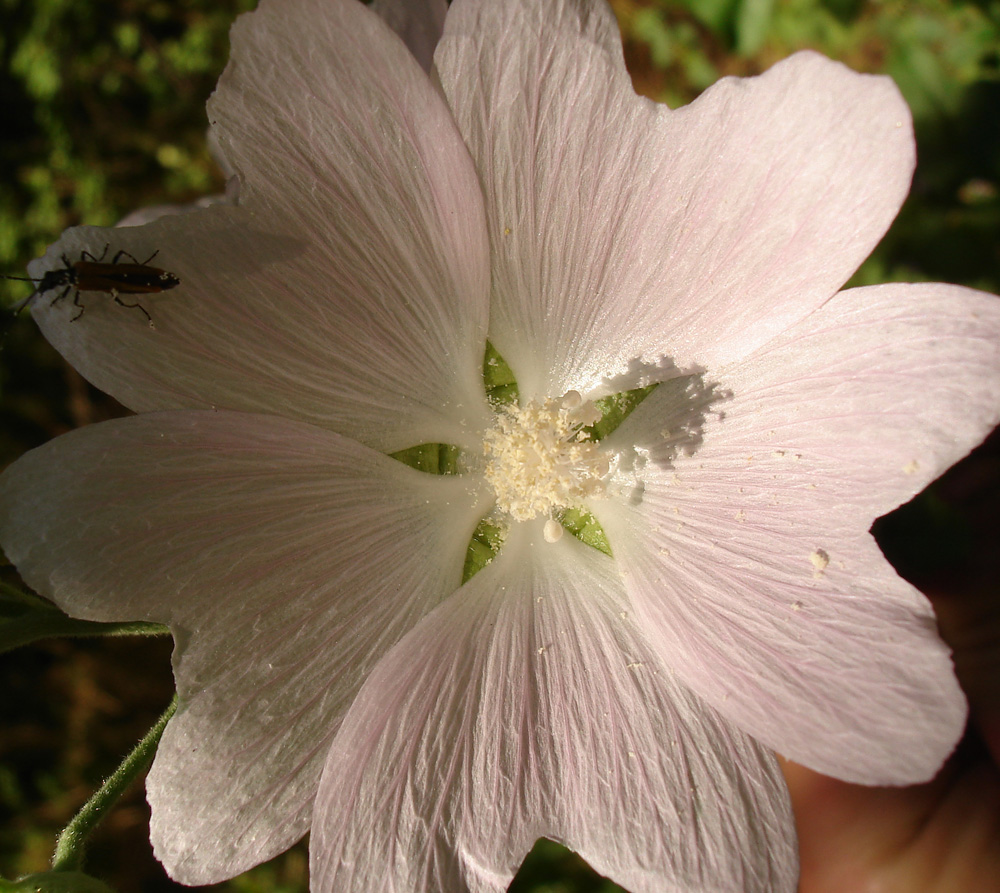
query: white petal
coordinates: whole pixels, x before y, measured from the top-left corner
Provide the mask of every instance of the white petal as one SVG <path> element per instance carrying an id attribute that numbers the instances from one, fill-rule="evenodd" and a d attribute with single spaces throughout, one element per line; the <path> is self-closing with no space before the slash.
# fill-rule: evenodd
<path id="1" fill-rule="evenodd" d="M 117 227 L 129 227 L 145 225 L 164 216 L 184 214 L 230 201 L 225 194 L 217 194 L 202 197 L 189 204 L 168 204 L 142 207 L 129 213 L 116 224 Z"/>
<path id="2" fill-rule="evenodd" d="M 434 50 L 441 35 L 448 9 L 447 0 L 373 0 L 369 7 L 376 13 L 402 38 L 421 66 L 426 71 L 430 71 Z"/>
<path id="3" fill-rule="evenodd" d="M 501 4 L 486 0 L 453 0 L 446 21 L 446 34 L 452 38 L 470 38 L 476 42 L 487 42 L 511 29 L 524 29 L 530 33 L 549 32 L 556 39 L 583 39 L 590 42 L 619 67 L 624 67 L 622 44 L 618 23 L 610 5 L 604 0 L 509 0 Z"/>
<path id="4" fill-rule="evenodd" d="M 653 363 L 666 355 L 681 367 L 711 367 L 740 358 L 828 299 L 856 269 L 894 218 L 909 186 L 915 152 L 908 109 L 890 79 L 860 75 L 810 52 L 796 55 L 756 79 L 723 79 L 688 107 L 675 111 L 636 96 L 620 58 L 586 35 L 592 3 L 466 3 L 479 29 L 452 27 L 458 9 L 451 12 L 435 59 L 448 100 L 474 157 L 487 198 L 487 217 L 494 262 L 490 339 L 515 371 L 522 393 L 556 395 L 574 387 L 585 392 L 638 359 Z"/>
<path id="5" fill-rule="evenodd" d="M 327 426 L 386 452 L 428 441 L 462 443 L 487 415 L 481 373 L 488 314 L 489 261 L 481 193 L 469 155 L 439 93 L 397 36 L 357 0 L 292 0 L 264 4 L 234 26 L 232 60 L 209 107 L 223 152 L 241 176 L 239 207 L 211 209 L 128 230 L 71 230 L 33 274 L 79 260 L 82 249 L 98 255 L 109 245 L 108 259 L 123 248 L 142 261 L 158 250 L 154 263 L 182 280 L 175 289 L 139 298 L 156 326 L 151 330 L 140 312 L 115 305 L 108 294 L 82 293 L 87 312 L 75 322 L 71 297 L 51 306 L 49 294 L 36 302 L 36 314 L 47 337 L 88 379 L 133 409 L 219 408 L 271 412 Z"/>
<path id="6" fill-rule="evenodd" d="M 653 654 L 624 608 L 622 589 L 609 559 L 568 536 L 553 544 L 544 543 L 540 522 L 515 528 L 500 556 L 397 646 L 371 676 L 341 727 L 323 776 L 311 838 L 312 890 L 367 893 L 437 890 L 503 891 L 534 840 L 545 835 L 573 847 L 599 871 L 637 893 L 692 890 L 773 891 L 794 889 L 796 872 L 794 842 L 787 796 L 772 756 L 726 723 L 679 684 Z"/>
<path id="7" fill-rule="evenodd" d="M 321 429 L 272 417 L 242 414 L 185 412 L 152 414 L 80 429 L 24 456 L 0 477 L 0 542 L 27 582 L 76 616 L 102 620 L 147 619 L 170 623 L 177 642 L 174 665 L 182 705 L 168 726 L 147 784 L 155 850 L 173 877 L 188 884 L 220 881 L 280 852 L 306 832 L 324 756 L 341 717 L 374 663 L 419 619 L 459 585 L 467 541 L 485 506 L 475 506 L 467 480 L 426 475 Z"/>
<path id="8" fill-rule="evenodd" d="M 909 783 L 932 776 L 961 733 L 966 711 L 947 649 L 937 636 L 933 613 L 925 598 L 893 572 L 866 531 L 875 516 L 898 505 L 982 439 L 1000 413 L 1000 299 L 956 287 L 895 285 L 847 291 L 740 366 L 718 373 L 730 395 L 691 437 L 692 455 L 653 455 L 640 505 L 593 504 L 622 566 L 630 595 L 676 674 L 729 718 L 788 757 L 827 774 L 863 783 Z M 653 444 L 672 416 L 670 390 L 664 385 L 615 432 L 612 443 Z"/>
<path id="9" fill-rule="evenodd" d="M 766 442 L 768 451 L 809 457 L 808 471 L 796 464 L 790 474 L 815 484 L 825 504 L 821 511 L 855 512 L 866 529 L 874 519 L 908 500 L 981 442 L 1000 419 L 1000 298 L 961 287 L 934 283 L 897 283 L 843 291 L 812 315 L 734 368 L 719 373 L 735 396 L 723 408 L 730 417 L 722 429 L 725 442 L 734 453 Z"/>

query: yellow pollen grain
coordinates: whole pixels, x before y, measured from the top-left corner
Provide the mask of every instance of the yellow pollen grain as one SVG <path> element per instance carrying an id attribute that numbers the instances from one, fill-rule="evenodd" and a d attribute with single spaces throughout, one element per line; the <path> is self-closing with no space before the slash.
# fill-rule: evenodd
<path id="1" fill-rule="evenodd" d="M 814 576 L 820 576 L 824 570 L 828 567 L 830 560 L 828 553 L 821 549 L 817 549 L 811 553 L 809 557 L 811 563 L 815 569 Z"/>
<path id="2" fill-rule="evenodd" d="M 539 403 L 533 400 L 523 407 L 508 406 L 498 413 L 495 425 L 484 438 L 485 475 L 496 494 L 498 508 L 516 520 L 523 521 L 546 515 L 550 516 L 544 531 L 545 539 L 552 543 L 561 536 L 562 528 L 551 516 L 558 510 L 579 505 L 587 498 L 603 496 L 611 459 L 588 435 L 584 429 L 600 420 L 600 413 L 591 401 L 585 401 L 578 392 L 570 391 L 563 398 Z"/>

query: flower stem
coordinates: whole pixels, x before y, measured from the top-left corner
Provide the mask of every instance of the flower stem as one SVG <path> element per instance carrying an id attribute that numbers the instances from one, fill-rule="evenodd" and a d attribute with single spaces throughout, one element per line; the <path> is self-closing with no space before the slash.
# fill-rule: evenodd
<path id="1" fill-rule="evenodd" d="M 144 636 L 169 634 L 169 627 L 160 624 L 142 621 L 109 623 L 76 619 L 68 616 L 50 602 L 34 593 L 23 591 L 15 587 L 0 583 L 0 654 L 43 639 L 59 637 Z"/>
<path id="2" fill-rule="evenodd" d="M 17 623 L 5 623 L 0 630 L 0 654 L 47 638 L 66 637 L 147 636 L 169 634 L 169 628 L 163 625 L 142 621 L 113 623 L 79 620 L 58 615 L 53 611 L 51 616 L 44 616 L 28 618 Z"/>
<path id="3" fill-rule="evenodd" d="M 68 871 L 79 870 L 82 865 L 86 839 L 135 779 L 146 771 L 151 763 L 166 724 L 176 710 L 177 700 L 176 694 L 170 704 L 157 722 L 111 775 L 74 817 L 58 837 L 51 865 L 53 871 Z"/>

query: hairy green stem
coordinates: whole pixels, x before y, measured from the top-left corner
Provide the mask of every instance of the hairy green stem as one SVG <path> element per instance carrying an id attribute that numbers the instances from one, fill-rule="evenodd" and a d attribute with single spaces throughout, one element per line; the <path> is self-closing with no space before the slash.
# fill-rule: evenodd
<path id="1" fill-rule="evenodd" d="M 54 871 L 73 871 L 82 868 L 85 843 L 90 834 L 136 778 L 145 773 L 151 763 L 164 729 L 177 707 L 176 694 L 169 706 L 157 722 L 115 771 L 69 823 L 59 836 L 51 864 Z"/>
<path id="2" fill-rule="evenodd" d="M 150 636 L 169 634 L 169 628 L 159 624 L 141 621 L 114 623 L 80 620 L 51 611 L 44 614 L 22 618 L 4 623 L 0 629 L 0 653 L 44 639 L 58 637 Z"/>

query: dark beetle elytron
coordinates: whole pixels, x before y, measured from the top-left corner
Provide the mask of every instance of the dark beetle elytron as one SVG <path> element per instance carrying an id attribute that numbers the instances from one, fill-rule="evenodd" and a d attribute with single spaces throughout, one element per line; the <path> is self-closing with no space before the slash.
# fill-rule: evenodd
<path id="1" fill-rule="evenodd" d="M 155 251 L 142 263 L 125 250 L 119 250 L 108 263 L 104 261 L 111 244 L 106 244 L 100 257 L 95 257 L 86 250 L 82 251 L 79 261 L 71 262 L 66 255 L 61 255 L 65 266 L 47 272 L 38 280 L 22 277 L 4 276 L 4 278 L 35 282 L 35 291 L 13 309 L 16 313 L 37 296 L 54 290 L 62 289 L 51 301 L 52 305 L 65 298 L 70 291 L 74 291 L 73 304 L 79 309 L 70 321 L 76 321 L 84 314 L 85 306 L 80 300 L 80 292 L 97 291 L 109 293 L 119 306 L 140 310 L 152 326 L 152 317 L 138 301 L 132 303 L 122 300 L 121 295 L 134 295 L 158 293 L 180 285 L 180 279 L 171 273 L 149 265 L 159 252 Z M 122 256 L 131 262 L 120 263 Z"/>

